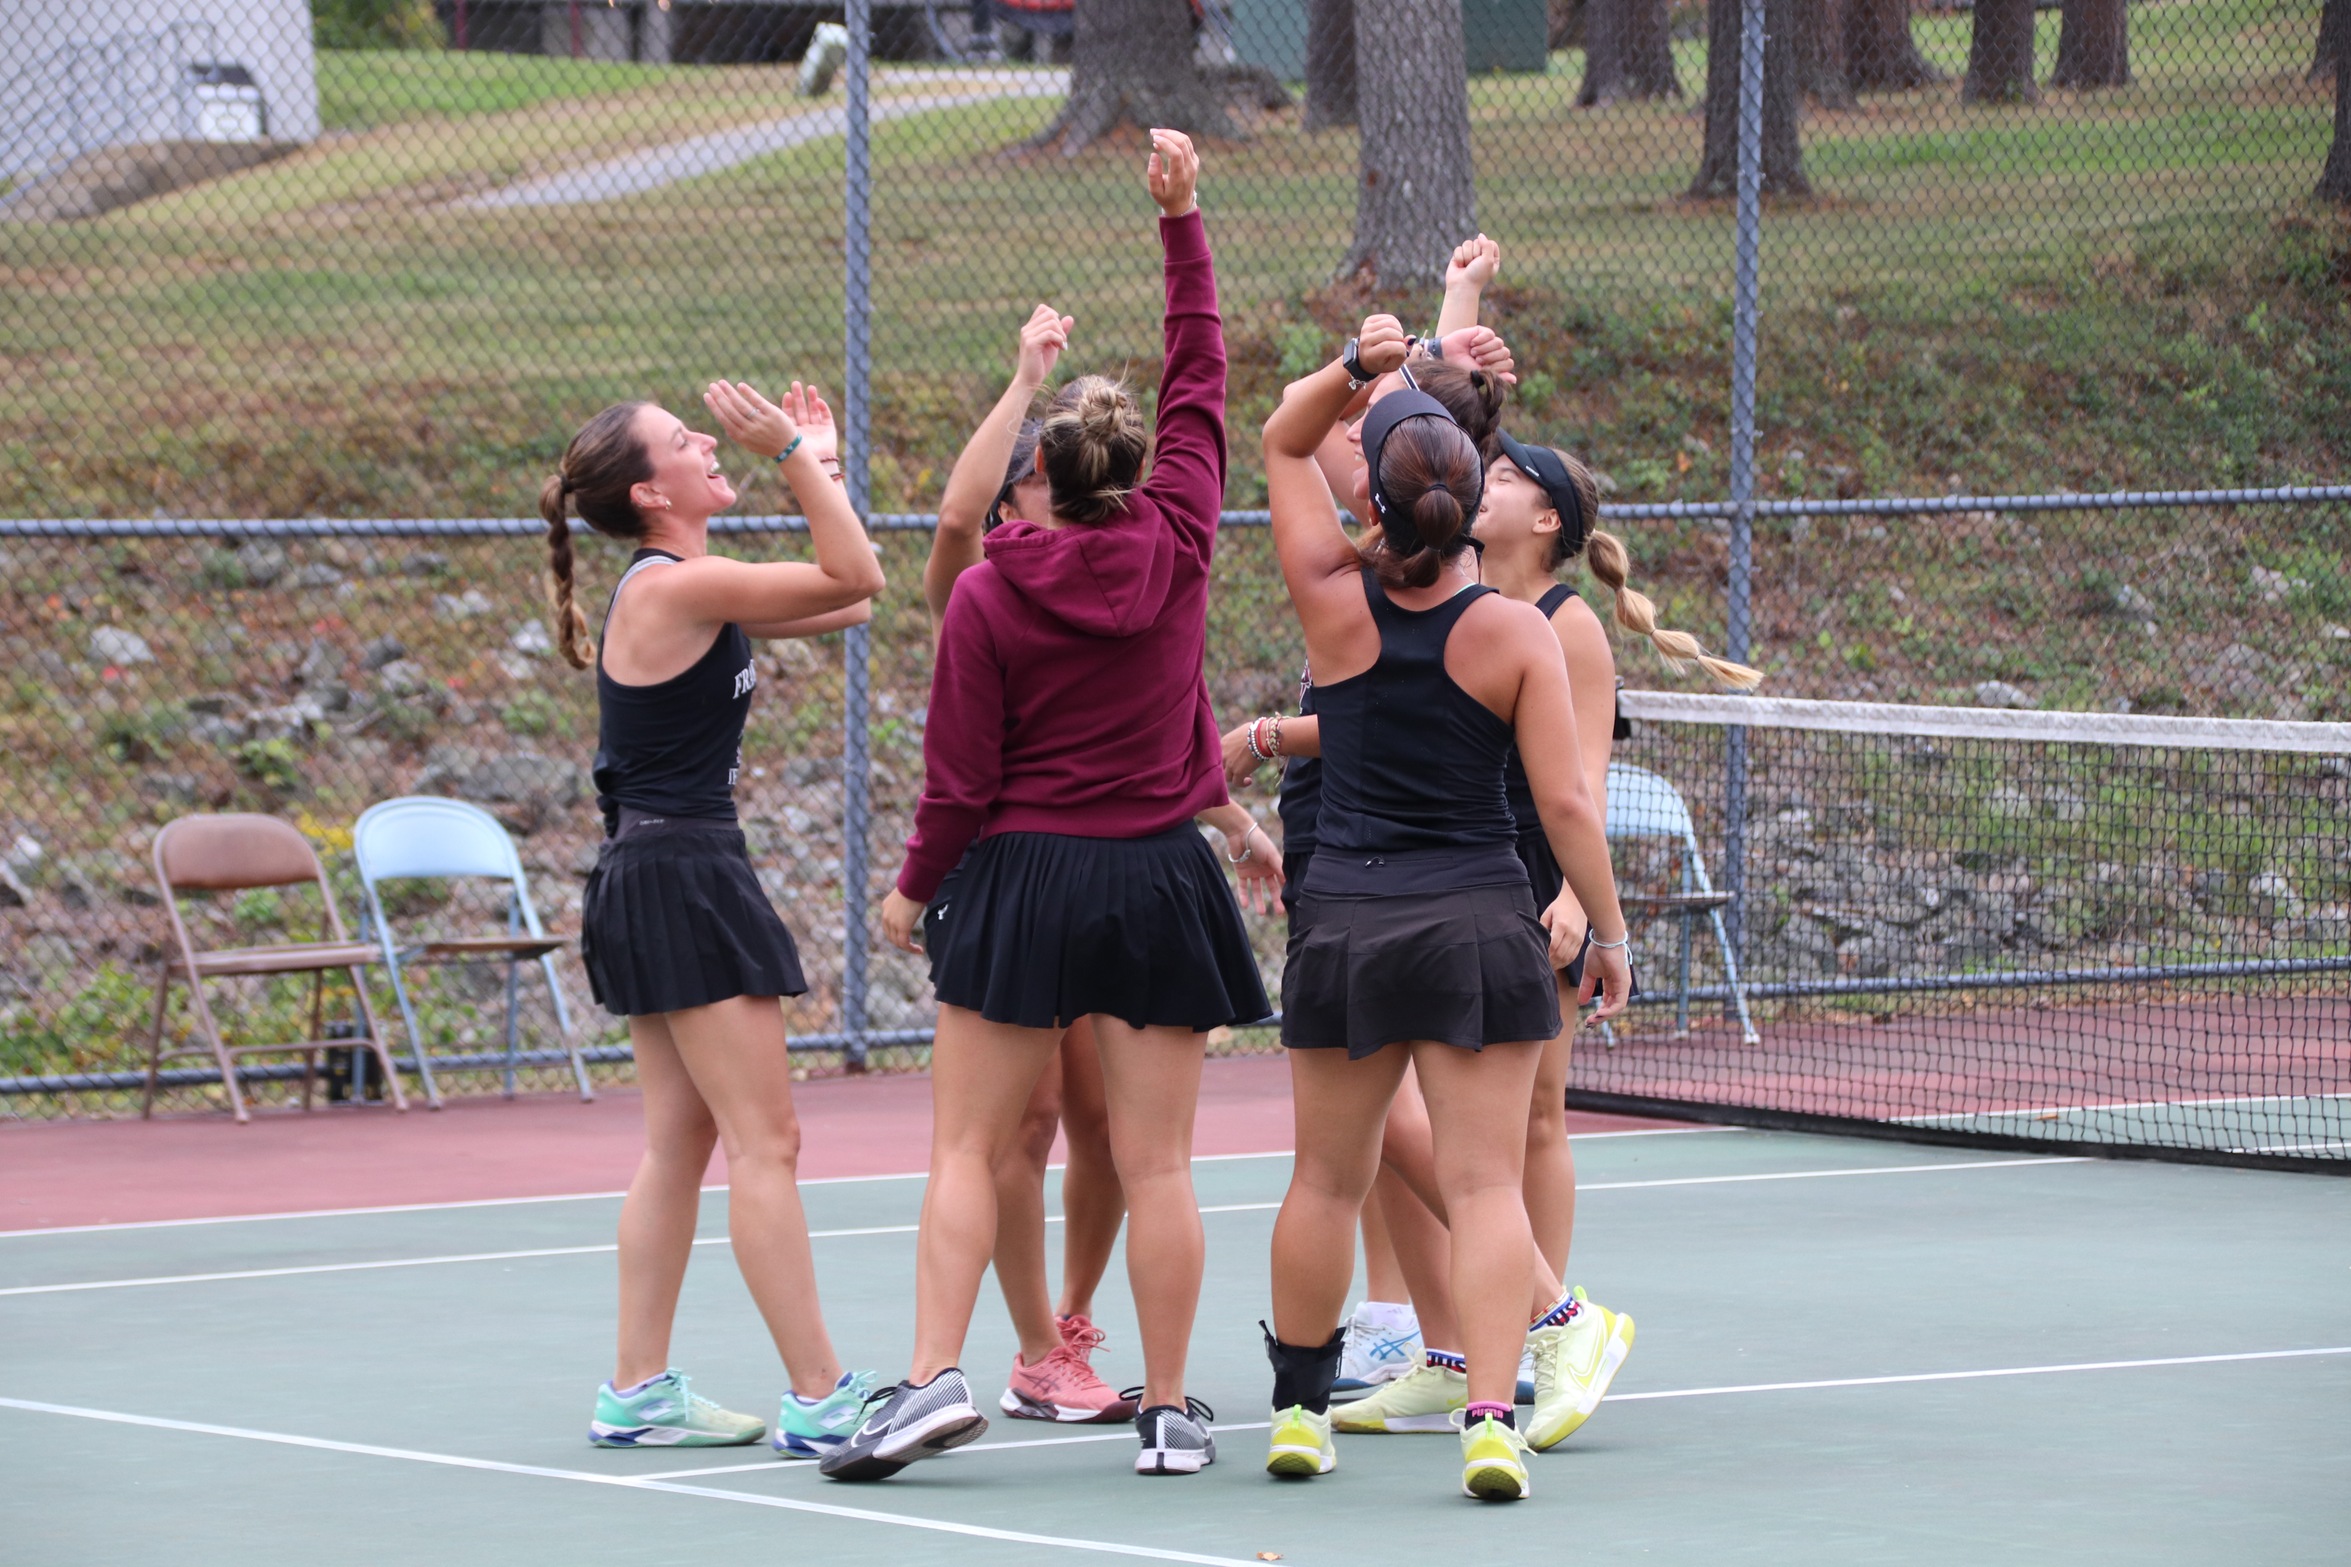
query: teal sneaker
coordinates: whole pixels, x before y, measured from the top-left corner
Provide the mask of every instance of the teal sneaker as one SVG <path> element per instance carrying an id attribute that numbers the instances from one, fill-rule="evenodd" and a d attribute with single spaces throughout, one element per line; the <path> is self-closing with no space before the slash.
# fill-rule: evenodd
<path id="1" fill-rule="evenodd" d="M 589 1439 L 596 1446 L 618 1448 L 658 1446 L 723 1446 L 755 1444 L 766 1434 L 766 1424 L 755 1417 L 726 1410 L 691 1391 L 686 1376 L 672 1368 L 623 1395 L 608 1381 L 599 1389 Z"/>
<path id="2" fill-rule="evenodd" d="M 784 1394 L 770 1445 L 777 1454 L 792 1457 L 820 1458 L 834 1451 L 854 1432 L 878 1379 L 878 1373 L 870 1371 L 844 1372 L 832 1393 L 814 1403 L 789 1390 Z"/>

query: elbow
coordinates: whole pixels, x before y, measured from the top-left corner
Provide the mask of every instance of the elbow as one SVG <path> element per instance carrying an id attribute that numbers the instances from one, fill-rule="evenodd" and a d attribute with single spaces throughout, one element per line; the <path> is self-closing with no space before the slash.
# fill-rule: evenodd
<path id="1" fill-rule="evenodd" d="M 852 601 L 869 601 L 885 591 L 887 584 L 886 578 L 878 558 L 869 554 L 861 570 L 852 570 L 843 580 L 844 590 Z"/>

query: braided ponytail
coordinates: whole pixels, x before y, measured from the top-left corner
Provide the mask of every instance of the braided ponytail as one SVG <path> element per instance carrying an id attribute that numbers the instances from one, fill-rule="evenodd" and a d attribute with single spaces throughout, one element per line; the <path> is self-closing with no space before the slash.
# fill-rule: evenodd
<path id="1" fill-rule="evenodd" d="M 587 619 L 574 599 L 574 552 L 566 513 L 571 482 L 561 475 L 551 475 L 541 487 L 540 512 L 547 525 L 548 566 L 545 581 L 546 594 L 554 612 L 557 647 L 564 659 L 576 669 L 591 668 L 596 654 L 595 642 L 588 636 Z"/>
<path id="2" fill-rule="evenodd" d="M 1722 685 L 1741 690 L 1754 688 L 1764 677 L 1760 670 L 1707 654 L 1694 635 L 1657 626 L 1654 602 L 1627 584 L 1629 557 L 1624 544 L 1614 535 L 1594 527 L 1585 543 L 1585 554 L 1592 572 L 1613 596 L 1615 622 L 1626 631 L 1647 638 L 1670 666 L 1683 671 L 1694 664 Z"/>

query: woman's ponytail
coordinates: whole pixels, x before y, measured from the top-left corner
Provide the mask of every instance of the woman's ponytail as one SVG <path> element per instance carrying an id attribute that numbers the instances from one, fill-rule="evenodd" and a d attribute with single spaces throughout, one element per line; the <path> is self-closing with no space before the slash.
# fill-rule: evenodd
<path id="1" fill-rule="evenodd" d="M 1628 585 L 1629 556 L 1621 539 L 1595 527 L 1585 543 L 1585 555 L 1595 577 L 1610 590 L 1614 603 L 1614 617 L 1620 628 L 1648 639 L 1671 667 L 1685 670 L 1694 664 L 1719 683 L 1735 689 L 1752 689 L 1765 678 L 1760 670 L 1707 654 L 1698 640 L 1690 634 L 1658 627 L 1653 601 Z"/>
<path id="2" fill-rule="evenodd" d="M 587 621 L 574 598 L 574 551 L 566 512 L 571 483 L 561 474 L 550 476 L 541 487 L 540 512 L 547 525 L 548 566 L 545 587 L 554 614 L 557 648 L 568 663 L 579 670 L 591 667 L 596 655 L 595 642 L 588 636 Z"/>

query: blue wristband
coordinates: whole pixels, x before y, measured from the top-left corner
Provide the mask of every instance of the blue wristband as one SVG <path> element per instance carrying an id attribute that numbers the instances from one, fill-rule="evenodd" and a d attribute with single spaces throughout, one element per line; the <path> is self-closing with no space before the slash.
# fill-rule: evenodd
<path id="1" fill-rule="evenodd" d="M 780 465 L 798 450 L 804 440 L 804 433 L 796 433 L 792 441 L 774 459 L 776 463 Z"/>

